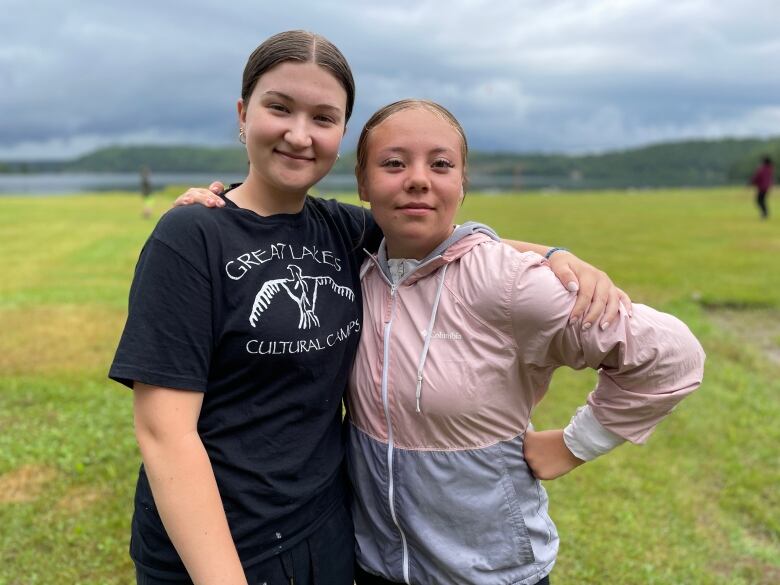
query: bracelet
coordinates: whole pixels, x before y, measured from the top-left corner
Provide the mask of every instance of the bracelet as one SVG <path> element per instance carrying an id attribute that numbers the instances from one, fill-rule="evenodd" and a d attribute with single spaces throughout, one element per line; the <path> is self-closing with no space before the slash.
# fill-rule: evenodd
<path id="1" fill-rule="evenodd" d="M 547 251 L 547 252 L 544 257 L 548 260 L 555 253 L 561 251 L 568 252 L 570 251 L 566 248 L 562 247 L 554 247 Z"/>

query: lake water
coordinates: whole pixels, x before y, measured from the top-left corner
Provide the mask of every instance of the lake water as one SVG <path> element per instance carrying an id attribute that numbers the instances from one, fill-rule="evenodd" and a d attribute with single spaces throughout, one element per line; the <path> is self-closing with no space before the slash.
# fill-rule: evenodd
<path id="1" fill-rule="evenodd" d="M 29 174 L 0 174 L 0 195 L 64 195 L 88 192 L 124 191 L 133 191 L 140 192 L 140 178 L 138 173 L 33 173 Z M 472 175 L 470 179 L 470 189 L 476 191 L 502 191 L 530 189 L 570 189 L 597 188 L 602 187 L 592 182 L 580 181 L 557 177 L 523 176 L 521 185 L 516 176 L 490 175 Z M 152 189 L 161 189 L 170 185 L 193 186 L 205 186 L 215 179 L 227 184 L 244 180 L 242 175 L 221 175 L 217 173 L 156 173 L 151 175 Z M 325 177 L 315 188 L 315 192 L 356 192 L 356 183 L 353 175 L 341 174 L 332 174 Z"/>

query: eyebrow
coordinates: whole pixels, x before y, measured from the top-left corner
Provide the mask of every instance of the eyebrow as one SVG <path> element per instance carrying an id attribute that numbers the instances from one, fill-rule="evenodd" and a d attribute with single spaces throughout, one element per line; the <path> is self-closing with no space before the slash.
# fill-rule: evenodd
<path id="1" fill-rule="evenodd" d="M 293 103 L 296 101 L 293 97 L 281 92 L 274 90 L 268 90 L 261 95 L 266 96 L 275 96 Z M 341 108 L 328 104 L 318 104 L 314 107 L 321 109 L 323 109 L 340 113 L 342 112 Z"/>
<path id="2" fill-rule="evenodd" d="M 384 153 L 388 152 L 404 154 L 408 152 L 408 149 L 401 147 L 396 146 L 383 149 L 379 152 Z M 428 154 L 440 154 L 444 153 L 457 152 L 457 150 L 445 147 L 437 147 L 430 150 Z"/>

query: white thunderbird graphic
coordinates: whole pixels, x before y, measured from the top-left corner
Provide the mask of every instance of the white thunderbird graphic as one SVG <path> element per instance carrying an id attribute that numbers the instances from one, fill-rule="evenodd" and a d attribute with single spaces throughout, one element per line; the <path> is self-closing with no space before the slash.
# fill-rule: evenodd
<path id="1" fill-rule="evenodd" d="M 256 296 L 249 319 L 251 326 L 256 327 L 261 314 L 267 309 L 275 295 L 280 289 L 284 289 L 290 298 L 298 305 L 300 313 L 298 329 L 306 329 L 320 325 L 318 317 L 314 313 L 319 285 L 328 285 L 334 292 L 353 301 L 354 293 L 350 288 L 339 285 L 330 276 L 304 276 L 300 268 L 296 265 L 291 264 L 286 267 L 293 277 L 276 279 L 265 282 Z"/>

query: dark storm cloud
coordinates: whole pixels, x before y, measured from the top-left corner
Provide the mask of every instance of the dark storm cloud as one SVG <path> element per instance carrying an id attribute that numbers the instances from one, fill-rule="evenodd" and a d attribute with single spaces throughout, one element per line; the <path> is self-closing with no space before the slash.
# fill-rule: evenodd
<path id="1" fill-rule="evenodd" d="M 693 136 L 780 134 L 780 76 L 773 74 L 780 59 L 780 8 L 775 2 L 757 0 L 723 3 L 689 0 L 670 3 L 658 0 L 514 2 L 463 1 L 329 2 L 169 2 L 4 1 L 4 38 L 0 48 L 0 156 L 7 158 L 69 156 L 109 143 L 228 143 L 234 140 L 236 99 L 245 58 L 262 39 L 279 30 L 305 27 L 330 37 L 353 64 L 359 94 L 347 141 L 350 148 L 362 123 L 377 106 L 402 97 L 426 97 L 443 102 L 462 120 L 474 147 L 484 150 L 597 150 Z"/>

